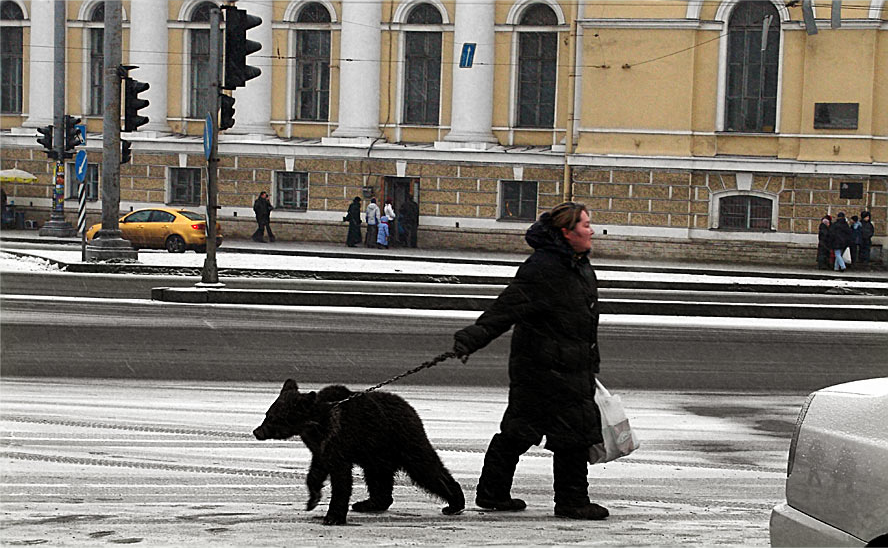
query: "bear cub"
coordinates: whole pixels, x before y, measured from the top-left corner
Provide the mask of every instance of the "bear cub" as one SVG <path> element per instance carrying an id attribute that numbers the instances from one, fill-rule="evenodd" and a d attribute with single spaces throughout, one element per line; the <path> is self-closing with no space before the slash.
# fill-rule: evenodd
<path id="1" fill-rule="evenodd" d="M 306 480 L 309 496 L 306 509 L 311 510 L 317 506 L 325 480 L 330 476 L 331 498 L 324 525 L 345 525 L 352 488 L 352 471 L 354 464 L 363 468 L 369 499 L 353 503 L 352 510 L 359 512 L 383 512 L 392 504 L 394 477 L 402 469 L 417 486 L 449 503 L 442 511 L 448 515 L 458 514 L 465 508 L 463 490 L 443 464 L 427 437 L 420 418 L 412 406 L 395 394 L 377 391 L 365 393 L 338 406 L 334 405 L 355 393 L 340 385 L 328 386 L 317 392 L 300 392 L 295 381 L 288 378 L 275 402 L 270 407 L 262 424 L 252 432 L 258 440 L 285 439 L 299 435 L 313 455 Z"/>

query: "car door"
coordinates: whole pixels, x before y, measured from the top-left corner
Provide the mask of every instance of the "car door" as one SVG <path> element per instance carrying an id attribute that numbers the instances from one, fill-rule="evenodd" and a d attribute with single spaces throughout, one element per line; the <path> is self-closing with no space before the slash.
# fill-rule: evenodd
<path id="1" fill-rule="evenodd" d="M 147 229 L 145 234 L 146 240 L 146 245 L 155 248 L 163 248 L 167 238 L 173 231 L 172 225 L 175 220 L 175 216 L 167 211 L 157 210 L 152 210 L 149 221 L 146 225 Z"/>
<path id="2" fill-rule="evenodd" d="M 119 224 L 122 238 L 130 241 L 133 246 L 142 247 L 145 245 L 144 233 L 145 227 L 150 217 L 151 210 L 138 210 L 124 217 Z"/>

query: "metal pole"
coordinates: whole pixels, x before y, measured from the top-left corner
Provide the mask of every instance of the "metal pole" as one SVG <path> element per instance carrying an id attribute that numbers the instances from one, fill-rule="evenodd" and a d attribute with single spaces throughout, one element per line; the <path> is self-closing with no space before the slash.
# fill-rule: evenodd
<path id="1" fill-rule="evenodd" d="M 65 131 L 65 74 L 66 8 L 64 0 L 54 0 L 54 53 L 53 118 L 54 122 L 53 135 L 53 141 L 56 157 L 56 162 L 50 219 L 39 231 L 40 236 L 66 237 L 75 235 L 75 229 L 65 221 L 64 208 L 64 188 L 65 184 L 64 161 L 65 145 L 64 141 Z"/>
<path id="2" fill-rule="evenodd" d="M 210 47 L 209 64 L 210 100 L 208 106 L 208 112 L 212 125 L 210 154 L 207 160 L 207 183 L 206 214 L 207 218 L 206 237 L 206 255 L 202 275 L 201 284 L 208 284 L 219 285 L 216 257 L 216 246 L 217 192 L 218 148 L 218 127 L 221 86 L 219 68 L 221 55 L 220 22 L 220 10 L 213 7 L 210 11 Z"/>
<path id="3" fill-rule="evenodd" d="M 121 259 L 138 259 L 138 253 L 132 249 L 130 242 L 121 238 L 119 227 L 120 183 L 120 144 L 121 78 L 119 71 L 122 56 L 121 49 L 122 24 L 121 19 L 121 0 L 105 0 L 104 31 L 103 136 L 103 165 L 101 193 L 102 197 L 102 227 L 87 247 L 87 260 Z"/>

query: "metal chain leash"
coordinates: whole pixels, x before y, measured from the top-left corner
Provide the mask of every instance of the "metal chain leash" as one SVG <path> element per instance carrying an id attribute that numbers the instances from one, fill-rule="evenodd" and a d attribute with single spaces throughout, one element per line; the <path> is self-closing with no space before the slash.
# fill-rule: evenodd
<path id="1" fill-rule="evenodd" d="M 469 357 L 467 355 L 461 357 L 453 351 L 449 351 L 439 355 L 432 359 L 423 363 L 416 367 L 377 384 L 362 391 L 355 393 L 344 399 L 334 403 L 331 410 L 353 399 L 366 394 L 408 376 L 436 365 L 439 363 L 451 358 L 459 358 L 464 365 Z"/>

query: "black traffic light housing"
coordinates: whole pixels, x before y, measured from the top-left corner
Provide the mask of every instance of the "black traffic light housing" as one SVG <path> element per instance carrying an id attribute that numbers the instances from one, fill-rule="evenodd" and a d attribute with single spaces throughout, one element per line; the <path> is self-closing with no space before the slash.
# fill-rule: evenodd
<path id="1" fill-rule="evenodd" d="M 128 163 L 131 159 L 131 142 L 121 139 L 120 141 L 121 145 L 121 149 L 120 164 L 124 164 Z"/>
<path id="2" fill-rule="evenodd" d="M 261 50 L 261 44 L 246 38 L 247 30 L 262 24 L 262 18 L 249 14 L 245 11 L 231 7 L 223 7 L 226 11 L 225 34 L 225 54 L 224 89 L 232 90 L 244 86 L 247 81 L 261 75 L 261 69 L 246 64 L 246 56 Z"/>
<path id="3" fill-rule="evenodd" d="M 148 83 L 138 81 L 132 78 L 128 77 L 124 80 L 125 84 L 124 128 L 124 131 L 129 132 L 135 131 L 140 127 L 148 122 L 149 118 L 138 114 L 139 110 L 149 105 L 149 100 L 137 97 L 140 93 L 150 88 Z"/>
<path id="4" fill-rule="evenodd" d="M 64 117 L 65 126 L 64 133 L 64 154 L 66 158 L 74 157 L 72 151 L 77 146 L 84 144 L 84 139 L 80 129 L 81 128 L 75 127 L 80 124 L 81 119 L 66 114 Z"/>
<path id="5" fill-rule="evenodd" d="M 56 153 L 53 147 L 53 137 L 54 125 L 48 125 L 46 126 L 37 128 L 38 133 L 43 136 L 37 138 L 37 142 L 45 148 L 44 152 L 51 158 L 56 159 Z"/>
<path id="6" fill-rule="evenodd" d="M 234 118 L 235 110 L 234 106 L 235 102 L 235 98 L 224 94 L 220 94 L 221 106 L 221 113 L 219 125 L 219 130 L 222 131 L 229 129 L 233 126 L 235 122 Z"/>

